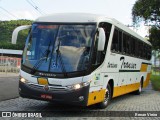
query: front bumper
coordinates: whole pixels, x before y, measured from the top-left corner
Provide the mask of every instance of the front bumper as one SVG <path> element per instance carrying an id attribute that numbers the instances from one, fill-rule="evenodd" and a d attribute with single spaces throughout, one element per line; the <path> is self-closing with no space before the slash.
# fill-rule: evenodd
<path id="1" fill-rule="evenodd" d="M 50 90 L 50 89 L 46 91 L 41 85 L 41 87 L 39 86 L 30 85 L 26 83 L 23 83 L 19 81 L 19 92 L 20 96 L 25 98 L 36 99 L 41 100 L 50 101 L 54 103 L 70 104 L 74 105 L 83 106 L 87 106 L 89 90 L 89 85 L 76 90 Z M 45 95 L 45 96 L 50 96 L 46 98 L 43 97 L 41 97 Z M 83 100 L 82 98 L 83 95 Z M 80 98 L 81 96 L 81 100 Z"/>

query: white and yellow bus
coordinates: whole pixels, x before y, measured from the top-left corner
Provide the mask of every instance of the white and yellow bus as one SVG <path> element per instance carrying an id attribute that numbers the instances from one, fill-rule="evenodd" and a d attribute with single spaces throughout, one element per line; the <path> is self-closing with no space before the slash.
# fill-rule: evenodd
<path id="1" fill-rule="evenodd" d="M 74 13 L 63 13 L 59 14 L 55 14 L 41 17 L 35 20 L 32 25 L 26 26 L 21 26 L 15 29 L 12 36 L 12 43 L 16 44 L 18 34 L 19 30 L 30 29 L 26 41 L 22 57 L 21 69 L 20 69 L 19 92 L 20 96 L 26 98 L 36 99 L 49 101 L 57 103 L 74 104 L 72 105 L 86 106 L 98 104 L 100 108 L 105 108 L 109 103 L 112 98 L 128 93 L 133 92 L 140 94 L 143 88 L 149 84 L 151 68 L 151 44 L 146 40 L 145 40 L 133 31 L 124 25 L 114 19 L 108 18 L 106 16 L 90 14 Z"/>

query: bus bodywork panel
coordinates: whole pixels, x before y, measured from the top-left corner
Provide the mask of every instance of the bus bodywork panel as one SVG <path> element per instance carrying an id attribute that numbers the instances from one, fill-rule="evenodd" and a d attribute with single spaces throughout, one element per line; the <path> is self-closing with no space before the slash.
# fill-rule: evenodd
<path id="1" fill-rule="evenodd" d="M 108 53 L 104 62 L 100 69 L 101 69 L 101 73 L 105 74 L 103 76 L 103 80 L 104 84 L 103 88 L 105 88 L 109 80 L 113 80 L 114 81 L 113 96 L 114 97 L 115 97 L 128 93 L 138 90 L 139 86 L 140 88 L 140 82 L 142 78 L 143 80 L 143 86 L 144 88 L 148 86 L 150 78 L 151 70 L 151 63 L 145 60 L 139 59 L 133 57 L 129 57 L 127 56 L 114 53 L 110 53 L 112 52 Z"/>

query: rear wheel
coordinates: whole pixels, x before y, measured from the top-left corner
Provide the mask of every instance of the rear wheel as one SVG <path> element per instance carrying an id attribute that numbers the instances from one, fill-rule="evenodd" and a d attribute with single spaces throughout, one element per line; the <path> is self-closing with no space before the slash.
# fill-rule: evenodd
<path id="1" fill-rule="evenodd" d="M 140 85 L 138 90 L 136 91 L 135 92 L 136 95 L 140 95 L 142 91 L 143 83 L 143 81 L 141 79 Z"/>
<path id="2" fill-rule="evenodd" d="M 109 84 L 108 84 L 106 89 L 104 101 L 98 104 L 98 107 L 102 109 L 107 107 L 110 102 L 111 98 L 111 88 Z"/>

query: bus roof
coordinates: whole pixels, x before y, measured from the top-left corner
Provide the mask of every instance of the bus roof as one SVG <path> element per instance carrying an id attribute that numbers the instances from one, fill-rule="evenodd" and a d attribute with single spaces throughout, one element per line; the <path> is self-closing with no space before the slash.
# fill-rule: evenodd
<path id="1" fill-rule="evenodd" d="M 43 16 L 38 18 L 35 22 L 48 22 L 65 23 L 92 23 L 107 22 L 112 24 L 123 30 L 132 35 L 140 39 L 146 43 L 150 45 L 151 45 L 150 42 L 149 42 L 135 32 L 115 19 L 113 18 L 109 18 L 104 15 L 100 15 L 87 13 L 55 13 L 57 14 L 52 14 Z"/>

